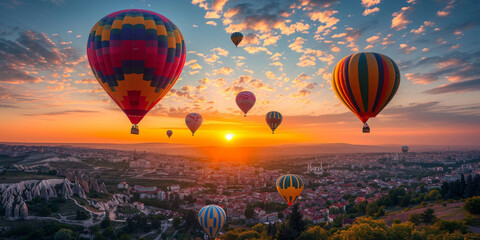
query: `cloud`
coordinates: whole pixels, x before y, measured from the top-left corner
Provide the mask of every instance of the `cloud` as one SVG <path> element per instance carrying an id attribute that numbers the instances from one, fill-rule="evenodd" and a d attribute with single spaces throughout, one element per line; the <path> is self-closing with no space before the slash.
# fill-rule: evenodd
<path id="1" fill-rule="evenodd" d="M 0 82 L 37 82 L 41 81 L 39 77 L 35 76 L 40 71 L 72 69 L 67 67 L 72 66 L 81 62 L 85 62 L 86 58 L 79 57 L 74 49 L 70 47 L 62 48 L 58 48 L 56 43 L 49 39 L 46 34 L 28 30 L 20 33 L 18 38 L 14 41 L 2 38 L 0 38 Z"/>
<path id="2" fill-rule="evenodd" d="M 271 53 L 267 48 L 263 47 L 254 47 L 248 46 L 250 47 L 245 47 L 244 50 L 251 54 L 254 54 L 262 51 L 268 54 L 268 55 L 272 55 L 272 51 Z"/>
<path id="3" fill-rule="evenodd" d="M 213 75 L 230 75 L 233 71 L 234 70 L 228 67 L 221 67 L 223 68 L 216 69 L 213 71 Z"/>
<path id="4" fill-rule="evenodd" d="M 227 57 L 229 53 L 228 51 L 220 47 L 218 47 L 211 50 L 212 51 L 217 53 L 215 54 L 219 54 L 218 55 Z"/>
<path id="5" fill-rule="evenodd" d="M 204 18 L 209 19 L 219 19 L 220 17 L 220 16 L 217 12 L 213 11 L 210 11 L 206 13 L 204 17 Z"/>
<path id="6" fill-rule="evenodd" d="M 362 0 L 362 5 L 366 8 L 368 8 L 375 5 L 379 4 L 382 1 L 380 0 Z"/>
<path id="7" fill-rule="evenodd" d="M 340 21 L 338 18 L 333 17 L 334 14 L 338 12 L 339 11 L 330 10 L 327 10 L 323 11 L 316 11 L 309 13 L 308 14 L 308 15 L 312 21 L 317 21 L 323 24 L 318 27 L 316 33 L 319 34 L 324 32 L 328 29 L 332 28 L 334 25 Z"/>
<path id="8" fill-rule="evenodd" d="M 54 116 L 70 114 L 81 113 L 99 113 L 99 111 L 85 110 L 66 110 L 64 111 L 51 112 L 43 113 L 39 113 L 23 114 L 21 115 L 28 116 Z"/>
<path id="9" fill-rule="evenodd" d="M 393 28 L 398 31 L 407 27 L 405 26 L 412 22 L 406 18 L 406 12 L 412 7 L 402 7 L 400 11 L 393 13 L 392 15 L 394 18 L 392 20 L 391 28 Z"/>
<path id="10" fill-rule="evenodd" d="M 444 85 L 425 91 L 425 93 L 433 94 L 452 93 L 462 93 L 472 91 L 480 91 L 480 77 L 479 79 L 475 79 L 461 82 L 456 82 Z"/>
<path id="11" fill-rule="evenodd" d="M 450 0 L 452 1 L 449 1 L 447 5 L 441 10 L 437 11 L 437 16 L 441 17 L 445 17 L 449 15 L 450 15 L 451 11 L 452 10 L 454 6 L 455 0 Z"/>
<path id="12" fill-rule="evenodd" d="M 209 25 L 217 26 L 217 23 L 214 21 L 207 21 L 206 24 Z"/>
<path id="13" fill-rule="evenodd" d="M 370 37 L 366 39 L 366 42 L 371 43 L 375 43 L 379 41 L 380 37 L 377 35 Z"/>
<path id="14" fill-rule="evenodd" d="M 304 42 L 305 44 L 305 39 L 304 39 L 301 37 L 297 37 L 294 42 L 289 45 L 288 47 L 293 51 L 300 52 L 304 52 L 303 47 Z"/>
<path id="15" fill-rule="evenodd" d="M 370 9 L 365 9 L 363 13 L 364 16 L 366 16 L 370 14 L 372 14 L 376 12 L 379 12 L 380 9 L 377 7 Z"/>
<path id="16" fill-rule="evenodd" d="M 290 96 L 294 98 L 306 97 L 307 96 L 311 94 L 311 91 L 304 89 L 300 89 L 298 93 L 292 93 Z"/>
<path id="17" fill-rule="evenodd" d="M 400 44 L 400 49 L 403 53 L 408 54 L 409 54 L 413 51 L 417 49 L 416 47 L 412 46 L 410 47 L 406 44 Z"/>

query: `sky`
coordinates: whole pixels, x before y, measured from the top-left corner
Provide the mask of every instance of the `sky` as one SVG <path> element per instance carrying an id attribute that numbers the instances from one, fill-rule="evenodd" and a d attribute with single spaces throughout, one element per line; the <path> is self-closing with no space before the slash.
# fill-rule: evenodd
<path id="1" fill-rule="evenodd" d="M 210 0 L 143 1 L 37 0 L 2 0 L 0 6 L 0 142 L 72 142 L 111 143 L 160 142 L 199 145 L 230 146 L 258 146 L 284 144 L 305 144 L 326 143 L 428 145 L 480 145 L 480 4 L 475 0 L 342 0 L 290 0 L 286 1 Z M 130 135 L 130 121 L 102 89 L 91 72 L 86 53 L 87 37 L 94 24 L 109 13 L 129 8 L 146 9 L 163 15 L 176 24 L 184 36 L 187 50 L 186 63 L 180 78 L 168 95 L 139 123 L 140 135 Z M 345 56 L 362 51 L 382 53 L 393 59 L 401 70 L 401 83 L 396 96 L 377 117 L 369 120 L 371 134 L 361 134 L 362 123 L 336 97 L 331 86 L 331 73 L 336 63 Z M 245 119 L 235 103 L 235 94 L 243 90 L 253 91 L 257 97 L 257 103 Z M 190 111 L 203 115 L 204 122 L 193 138 L 185 125 L 184 118 Z M 265 113 L 273 110 L 281 112 L 285 118 L 273 136 L 265 121 Z M 230 40 L 230 34 L 239 30 L 245 37 L 237 49 Z M 168 139 L 165 132 L 168 128 L 173 130 L 172 138 Z M 225 138 L 225 134 L 233 134 L 233 139 L 228 142 Z"/>

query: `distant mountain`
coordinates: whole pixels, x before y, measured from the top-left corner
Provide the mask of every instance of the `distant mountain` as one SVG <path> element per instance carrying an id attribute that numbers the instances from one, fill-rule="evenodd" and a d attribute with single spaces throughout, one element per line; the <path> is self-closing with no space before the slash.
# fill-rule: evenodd
<path id="1" fill-rule="evenodd" d="M 343 143 L 307 144 L 293 144 L 255 147 L 230 147 L 208 146 L 196 146 L 181 144 L 159 143 L 112 144 L 102 143 L 12 143 L 5 144 L 32 145 L 65 146 L 92 148 L 113 149 L 120 150 L 133 150 L 159 153 L 198 156 L 198 157 L 218 155 L 225 157 L 235 157 L 239 155 L 258 156 L 258 157 L 271 156 L 303 155 L 322 154 L 347 153 L 391 152 L 401 152 L 400 145 L 358 145 Z M 458 146 L 410 145 L 410 152 L 437 151 L 475 150 L 479 150 L 480 146 Z"/>

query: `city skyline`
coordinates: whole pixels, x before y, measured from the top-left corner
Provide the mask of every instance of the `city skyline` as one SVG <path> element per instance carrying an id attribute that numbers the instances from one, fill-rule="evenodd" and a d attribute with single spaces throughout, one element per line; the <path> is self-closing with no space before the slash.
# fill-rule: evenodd
<path id="1" fill-rule="evenodd" d="M 46 1 L 10 1 L 1 2 L 0 55 L 1 142 L 55 142 L 130 143 L 153 142 L 216 146 L 260 146 L 288 144 L 343 143 L 373 145 L 388 144 L 411 145 L 478 145 L 480 141 L 480 109 L 478 92 L 480 88 L 478 37 L 480 20 L 476 15 L 480 7 L 475 1 L 400 1 L 392 2 L 369 0 L 351 2 L 306 0 L 298 1 L 207 1 L 199 0 L 162 3 L 151 1 L 98 2 Z M 179 80 L 167 96 L 147 114 L 140 124 L 140 136 L 129 135 L 130 122 L 101 88 L 91 71 L 86 56 L 86 44 L 89 31 L 99 19 L 112 12 L 129 8 L 147 9 L 162 14 L 177 25 L 185 38 L 187 51 L 186 64 Z M 375 118 L 368 121 L 373 131 L 369 134 L 362 134 L 360 129 L 362 124 L 338 99 L 331 88 L 331 73 L 336 63 L 345 56 L 362 51 L 380 52 L 392 58 L 400 68 L 401 78 L 400 88 L 390 104 Z M 243 89 L 256 93 L 257 103 L 245 118 L 235 104 L 235 94 Z M 184 118 L 190 112 L 197 112 L 203 115 L 204 122 L 193 138 L 185 125 Z M 280 111 L 285 118 L 273 136 L 265 123 L 264 114 L 272 110 Z M 230 33 L 240 30 L 246 36 L 237 49 L 230 40 Z M 173 136 L 169 140 L 164 132 L 168 129 L 173 129 Z M 230 141 L 225 139 L 226 134 L 233 134 Z"/>

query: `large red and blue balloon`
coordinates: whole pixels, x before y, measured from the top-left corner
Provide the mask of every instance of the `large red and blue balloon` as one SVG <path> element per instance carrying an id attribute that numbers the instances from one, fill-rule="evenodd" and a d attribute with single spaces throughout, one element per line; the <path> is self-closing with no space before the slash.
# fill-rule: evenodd
<path id="1" fill-rule="evenodd" d="M 178 27 L 165 17 L 155 12 L 137 9 L 129 9 L 112 13 L 99 20 L 92 29 L 88 39 L 87 54 L 90 65 L 95 76 L 104 90 L 123 111 L 135 127 L 152 108 L 162 99 L 177 81 L 182 71 L 185 62 L 186 54 L 185 41 Z"/>

